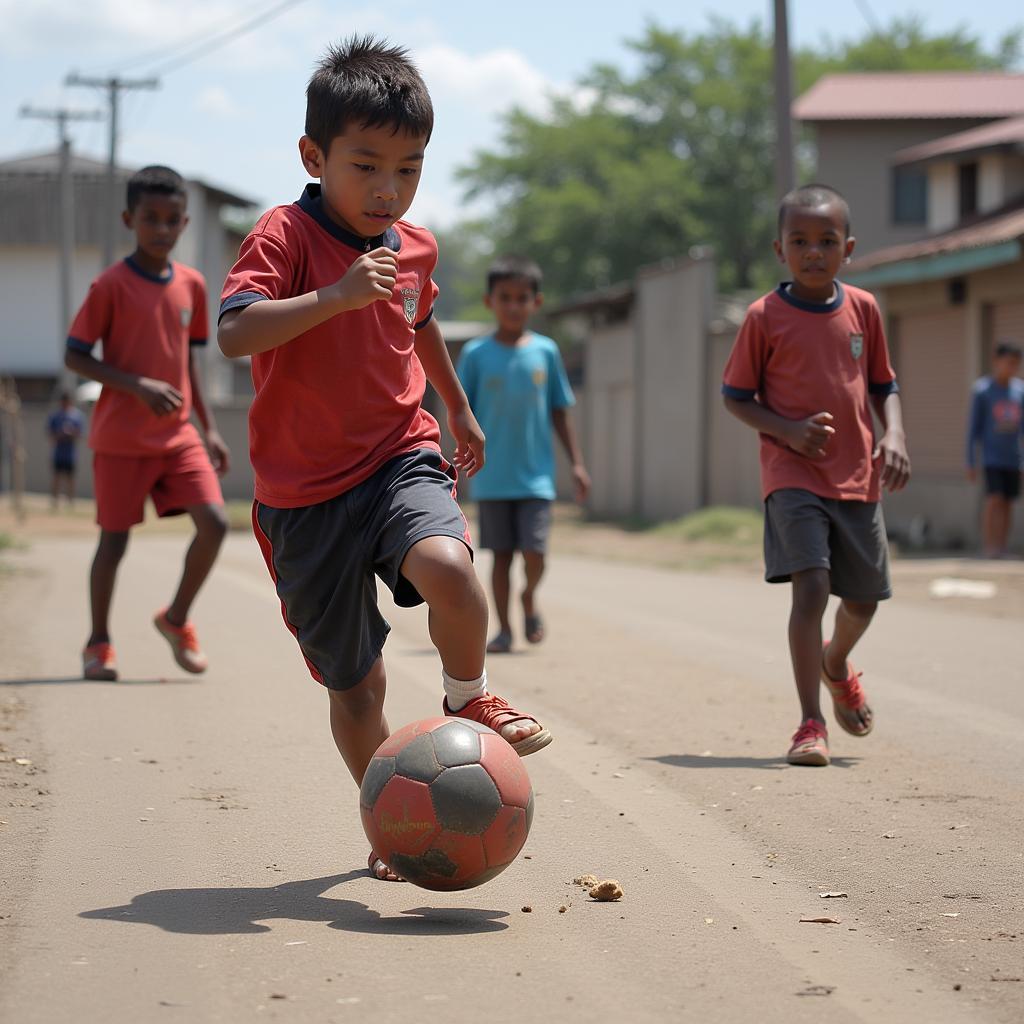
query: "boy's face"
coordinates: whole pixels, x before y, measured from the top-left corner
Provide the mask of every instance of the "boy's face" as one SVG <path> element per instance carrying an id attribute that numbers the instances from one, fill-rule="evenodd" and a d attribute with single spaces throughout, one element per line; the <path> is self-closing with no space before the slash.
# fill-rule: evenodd
<path id="1" fill-rule="evenodd" d="M 1010 353 L 1004 355 L 995 357 L 993 361 L 993 376 L 1000 381 L 1007 381 L 1019 375 L 1022 361 L 1020 356 Z"/>
<path id="2" fill-rule="evenodd" d="M 848 237 L 844 211 L 836 203 L 814 208 L 796 208 L 788 210 L 781 226 L 780 237 L 774 244 L 777 257 L 788 267 L 793 283 L 793 294 L 811 301 L 829 301 L 833 292 L 833 284 L 841 265 L 852 253 L 855 242 L 854 237 Z"/>
<path id="3" fill-rule="evenodd" d="M 368 238 L 381 234 L 403 216 L 411 205 L 419 184 L 427 138 L 402 131 L 395 133 L 392 127 L 361 127 L 352 125 L 332 140 L 326 154 L 309 136 L 303 136 L 299 143 L 300 154 L 307 173 L 321 180 L 321 194 L 325 212 L 340 226 L 361 237 Z"/>
<path id="4" fill-rule="evenodd" d="M 133 209 L 125 211 L 122 215 L 123 223 L 135 233 L 138 250 L 156 263 L 165 263 L 188 222 L 185 197 L 158 193 L 144 193 Z"/>
<path id="5" fill-rule="evenodd" d="M 493 313 L 500 329 L 507 332 L 523 332 L 531 314 L 542 305 L 542 295 L 535 291 L 531 282 L 521 278 L 511 278 L 498 281 L 484 299 L 486 305 Z"/>

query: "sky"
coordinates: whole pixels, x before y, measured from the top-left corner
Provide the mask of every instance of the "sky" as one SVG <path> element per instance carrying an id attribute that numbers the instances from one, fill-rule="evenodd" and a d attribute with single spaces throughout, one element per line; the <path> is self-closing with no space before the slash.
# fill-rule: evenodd
<path id="1" fill-rule="evenodd" d="M 699 1 L 518 0 L 493 5 L 465 0 L 393 0 L 377 5 L 345 0 L 298 0 L 283 14 L 198 60 L 161 75 L 160 90 L 127 92 L 122 101 L 119 161 L 129 167 L 159 162 L 252 200 L 261 208 L 296 199 L 307 179 L 298 161 L 296 143 L 303 130 L 305 84 L 324 44 L 358 31 L 376 32 L 410 49 L 433 96 L 436 125 L 411 218 L 436 228 L 450 226 L 468 212 L 455 172 L 478 150 L 500 143 L 501 113 L 516 104 L 542 114 L 551 95 L 569 93 L 580 76 L 598 61 L 631 66 L 626 40 L 640 37 L 648 23 L 695 33 L 724 8 L 730 21 L 743 25 L 771 18 L 771 0 L 731 0 L 725 5 Z M 105 96 L 94 89 L 65 87 L 64 78 L 73 69 L 87 75 L 148 77 L 187 43 L 232 29 L 275 5 L 271 0 L 0 0 L 0 159 L 54 149 L 57 130 L 52 123 L 19 117 L 21 105 L 105 110 Z M 874 22 L 918 14 L 935 33 L 965 25 L 989 44 L 1024 20 L 1018 0 L 862 0 L 790 0 L 790 31 L 794 46 L 859 36 Z M 76 152 L 106 160 L 106 122 L 71 124 L 70 132 Z"/>

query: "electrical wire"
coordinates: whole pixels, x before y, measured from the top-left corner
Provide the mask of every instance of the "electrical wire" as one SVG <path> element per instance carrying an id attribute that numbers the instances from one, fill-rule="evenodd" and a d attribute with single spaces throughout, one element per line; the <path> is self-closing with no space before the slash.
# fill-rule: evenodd
<path id="1" fill-rule="evenodd" d="M 873 32 L 879 33 L 882 29 L 881 24 L 870 4 L 869 0 L 854 0 L 856 6 L 867 23 Z"/>

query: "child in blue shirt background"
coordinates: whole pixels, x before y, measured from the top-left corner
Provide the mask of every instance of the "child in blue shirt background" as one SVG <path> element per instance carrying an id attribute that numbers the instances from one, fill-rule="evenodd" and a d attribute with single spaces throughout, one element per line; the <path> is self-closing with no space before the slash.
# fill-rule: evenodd
<path id="1" fill-rule="evenodd" d="M 491 334 L 469 342 L 460 355 L 457 371 L 473 411 L 487 439 L 487 462 L 473 479 L 472 495 L 478 502 L 480 519 L 479 546 L 493 551 L 492 589 L 500 630 L 487 647 L 489 653 L 508 653 L 514 640 L 509 612 L 512 564 L 516 552 L 522 552 L 526 581 L 522 597 L 526 641 L 535 644 L 544 640 L 545 626 L 536 603 L 536 590 L 544 572 L 552 502 L 556 496 L 553 434 L 557 434 L 571 462 L 576 501 L 583 503 L 589 493 L 590 481 L 569 412 L 575 401 L 556 342 L 527 328 L 529 317 L 542 305 L 541 269 L 531 261 L 511 256 L 498 259 L 488 271 L 485 303 L 495 316 L 496 328 Z"/>
<path id="2" fill-rule="evenodd" d="M 980 445 L 986 493 L 982 527 L 984 551 L 987 557 L 997 558 L 1006 556 L 1012 518 L 1012 504 L 1020 495 L 1024 451 L 1021 440 L 1024 429 L 1024 381 L 1017 376 L 1021 370 L 1022 350 L 1018 345 L 1005 340 L 996 345 L 991 375 L 978 379 L 973 388 L 967 440 L 967 470 L 969 479 L 975 481 L 977 450 Z"/>

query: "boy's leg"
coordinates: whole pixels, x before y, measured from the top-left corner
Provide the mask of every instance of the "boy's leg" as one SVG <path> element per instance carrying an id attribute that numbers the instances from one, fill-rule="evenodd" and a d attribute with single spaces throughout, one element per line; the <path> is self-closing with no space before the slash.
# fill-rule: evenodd
<path id="1" fill-rule="evenodd" d="M 792 573 L 792 605 L 789 623 L 789 643 L 794 674 L 801 710 L 801 721 L 812 719 L 823 724 L 825 720 L 820 707 L 820 697 L 822 650 L 822 632 L 821 625 L 830 592 L 830 577 L 827 569 L 810 569 Z"/>
<path id="2" fill-rule="evenodd" d="M 228 530 L 228 523 L 223 504 L 202 504 L 189 507 L 187 511 L 194 523 L 196 532 L 186 554 L 182 573 L 177 590 L 171 603 L 166 610 L 166 618 L 171 624 L 180 627 L 185 625 L 191 606 L 212 568 Z"/>
<path id="3" fill-rule="evenodd" d="M 983 512 L 983 525 L 982 532 L 984 553 L 986 557 L 993 557 L 999 550 L 999 541 L 1002 498 L 998 494 L 986 494 Z"/>
<path id="4" fill-rule="evenodd" d="M 535 645 L 544 639 L 544 624 L 536 605 L 536 591 L 545 570 L 545 558 L 550 530 L 552 502 L 542 499 L 527 499 L 517 503 L 517 546 L 523 551 L 526 585 L 521 597 L 523 608 L 527 640 Z"/>
<path id="5" fill-rule="evenodd" d="M 995 526 L 993 540 L 994 553 L 997 557 L 1006 553 L 1008 545 L 1011 522 L 1011 503 L 1007 496 L 997 496 L 995 500 L 996 509 Z"/>
<path id="6" fill-rule="evenodd" d="M 515 518 L 516 502 L 508 500 L 485 500 L 478 501 L 479 527 L 479 547 L 492 551 L 494 557 L 491 575 L 491 583 L 496 612 L 499 622 L 499 631 L 487 645 L 487 653 L 508 653 L 512 644 L 512 632 L 510 618 L 511 572 L 516 547 Z"/>
<path id="7" fill-rule="evenodd" d="M 345 690 L 328 689 L 330 704 L 330 723 L 333 738 L 357 786 L 361 785 L 366 769 L 376 750 L 390 734 L 383 708 L 386 689 L 386 675 L 382 658 L 378 658 L 369 672 L 357 685 Z"/>
<path id="8" fill-rule="evenodd" d="M 506 637 L 511 641 L 511 626 L 509 613 L 511 584 L 511 570 L 515 553 L 513 550 L 495 550 L 493 554 L 493 562 L 491 580 L 494 603 L 499 622 L 499 633 L 490 647 Z M 503 649 L 507 650 L 508 644 L 502 644 Z M 493 653 L 499 653 L 496 649 Z"/>
<path id="9" fill-rule="evenodd" d="M 545 570 L 545 553 L 541 551 L 523 551 L 526 586 L 521 596 L 527 631 L 527 641 L 535 644 L 541 642 L 544 638 L 544 629 L 543 622 L 536 608 L 536 591 Z"/>
<path id="10" fill-rule="evenodd" d="M 826 675 L 834 682 L 842 683 L 848 680 L 850 671 L 847 660 L 853 648 L 868 628 L 877 609 L 877 602 L 854 601 L 843 599 L 837 609 L 833 635 L 824 651 L 822 664 Z M 852 709 L 852 713 L 863 728 L 870 728 L 873 718 L 871 707 L 865 702 L 859 707 Z"/>
<path id="11" fill-rule="evenodd" d="M 129 531 L 114 531 L 101 529 L 99 541 L 91 567 L 90 578 L 91 632 L 86 647 L 110 642 L 109 615 L 118 566 L 125 553 L 129 537 Z"/>

